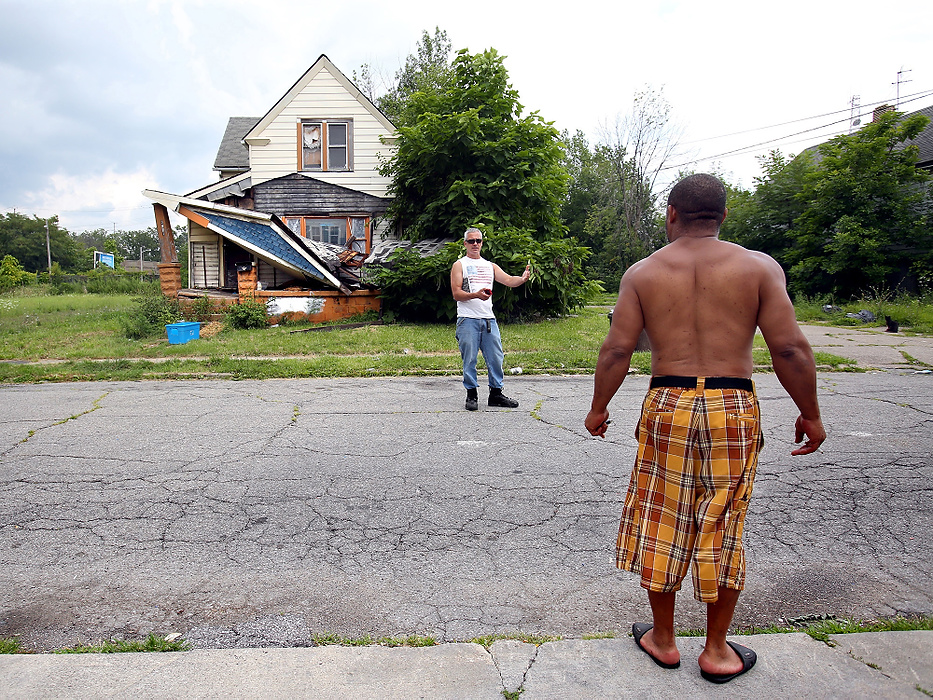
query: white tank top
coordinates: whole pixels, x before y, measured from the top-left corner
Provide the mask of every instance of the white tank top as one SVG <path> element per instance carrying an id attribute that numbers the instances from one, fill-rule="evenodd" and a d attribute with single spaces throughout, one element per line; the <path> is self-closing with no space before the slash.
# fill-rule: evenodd
<path id="1" fill-rule="evenodd" d="M 494 271 L 492 263 L 482 258 L 475 259 L 465 256 L 459 259 L 463 275 L 462 290 L 473 293 L 485 288 L 492 289 L 494 280 Z M 457 301 L 457 311 L 458 317 L 467 318 L 495 318 L 492 303 L 492 296 L 485 301 L 476 298 L 465 301 Z"/>

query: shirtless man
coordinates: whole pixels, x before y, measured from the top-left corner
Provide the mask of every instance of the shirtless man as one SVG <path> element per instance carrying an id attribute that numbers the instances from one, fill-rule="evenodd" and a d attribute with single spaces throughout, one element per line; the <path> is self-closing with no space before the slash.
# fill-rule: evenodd
<path id="1" fill-rule="evenodd" d="M 741 541 L 743 523 L 762 441 L 757 399 L 752 382 L 752 340 L 759 327 L 769 348 L 776 376 L 801 412 L 795 423 L 795 442 L 807 440 L 790 454 L 805 455 L 818 449 L 826 437 L 820 417 L 813 352 L 796 322 L 781 267 L 770 257 L 718 239 L 719 229 L 726 214 L 724 185 L 714 176 L 699 174 L 686 177 L 670 191 L 665 225 L 670 244 L 629 268 L 622 278 L 610 330 L 599 352 L 591 408 L 584 423 L 591 435 L 604 437 L 609 422 L 608 404 L 625 379 L 640 332 L 645 329 L 652 349 L 652 379 L 637 430 L 639 449 L 623 511 L 617 546 L 617 567 L 639 574 L 652 608 L 653 625 L 633 624 L 634 641 L 661 667 L 677 668 L 681 662 L 674 635 L 675 596 L 688 569 L 692 567 L 695 598 L 707 604 L 707 638 L 698 660 L 704 679 L 723 684 L 751 668 L 757 658 L 753 651 L 725 639 L 744 580 L 745 564 Z"/>

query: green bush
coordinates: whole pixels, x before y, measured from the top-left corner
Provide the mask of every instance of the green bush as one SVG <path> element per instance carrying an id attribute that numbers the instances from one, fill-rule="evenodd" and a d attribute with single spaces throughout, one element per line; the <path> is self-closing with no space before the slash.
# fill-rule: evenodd
<path id="1" fill-rule="evenodd" d="M 134 299 L 138 307 L 121 320 L 126 337 L 134 340 L 164 335 L 166 325 L 182 320 L 182 315 L 177 300 L 166 297 L 161 294 L 155 294 Z"/>
<path id="2" fill-rule="evenodd" d="M 193 321 L 206 322 L 211 320 L 211 316 L 219 312 L 218 307 L 213 300 L 206 296 L 200 296 L 191 305 L 188 311 L 188 315 L 190 315 Z"/>
<path id="3" fill-rule="evenodd" d="M 246 299 L 229 307 L 226 313 L 226 322 L 232 329 L 254 329 L 266 327 L 268 324 L 267 310 L 265 305 L 252 299 Z"/>
<path id="4" fill-rule="evenodd" d="M 25 271 L 19 261 L 13 255 L 6 255 L 0 263 L 0 293 L 8 292 L 17 287 L 35 283 L 36 275 Z"/>
<path id="5" fill-rule="evenodd" d="M 146 281 L 140 281 L 139 273 L 117 273 L 109 270 L 103 273 L 94 272 L 88 274 L 85 286 L 88 293 L 103 294 L 150 295 L 160 292 L 160 286 L 158 282 Z"/>
<path id="6" fill-rule="evenodd" d="M 497 264 L 508 274 L 520 275 L 530 261 L 533 275 L 525 285 L 513 289 L 500 284 L 494 286 L 494 307 L 499 317 L 511 320 L 561 316 L 581 307 L 593 296 L 603 290 L 599 283 L 585 279 L 582 264 L 589 252 L 573 238 L 538 240 L 528 230 L 511 228 L 485 231 L 483 257 Z M 466 253 L 460 240 L 445 245 L 437 254 L 423 258 L 414 251 L 403 249 L 394 254 L 386 265 L 370 270 L 368 279 L 381 288 L 384 309 L 400 319 L 414 321 L 453 321 L 456 317 L 456 304 L 450 290 L 450 271 L 454 262 Z"/>

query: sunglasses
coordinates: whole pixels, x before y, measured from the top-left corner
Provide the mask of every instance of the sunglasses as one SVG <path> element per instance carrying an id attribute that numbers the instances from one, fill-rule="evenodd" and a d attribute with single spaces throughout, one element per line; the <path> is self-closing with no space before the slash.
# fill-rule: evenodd
<path id="1" fill-rule="evenodd" d="M 481 244 L 483 241 L 483 239 L 467 239 L 464 241 L 468 244 Z"/>

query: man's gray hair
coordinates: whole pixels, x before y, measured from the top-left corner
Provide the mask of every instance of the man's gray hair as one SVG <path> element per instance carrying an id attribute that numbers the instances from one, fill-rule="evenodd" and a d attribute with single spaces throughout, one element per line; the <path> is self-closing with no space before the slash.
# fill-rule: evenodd
<path id="1" fill-rule="evenodd" d="M 464 240 L 468 239 L 469 238 L 471 233 L 477 233 L 481 235 L 482 237 L 482 230 L 481 232 L 478 228 L 472 227 L 471 227 L 467 229 L 466 230 L 464 234 Z"/>

